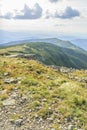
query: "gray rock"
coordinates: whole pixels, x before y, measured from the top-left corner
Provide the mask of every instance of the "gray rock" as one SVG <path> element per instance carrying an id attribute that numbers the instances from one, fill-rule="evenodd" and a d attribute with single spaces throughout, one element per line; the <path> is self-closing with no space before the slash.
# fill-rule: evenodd
<path id="1" fill-rule="evenodd" d="M 23 119 L 19 119 L 15 121 L 15 125 L 19 127 L 20 126 L 22 125 L 23 121 Z"/>
<path id="2" fill-rule="evenodd" d="M 5 106 L 15 105 L 16 101 L 13 99 L 9 99 L 11 98 L 5 100 L 1 103 Z"/>
<path id="3" fill-rule="evenodd" d="M 12 99 L 18 99 L 18 95 L 19 94 L 15 93 L 10 96 Z"/>
<path id="4" fill-rule="evenodd" d="M 5 71 L 4 76 L 8 76 L 10 74 L 6 72 Z"/>
<path id="5" fill-rule="evenodd" d="M 68 128 L 68 130 L 72 130 L 76 127 L 73 125 L 69 125 Z"/>
<path id="6" fill-rule="evenodd" d="M 27 96 L 25 95 L 23 95 L 22 98 L 23 101 L 27 100 Z"/>
<path id="7" fill-rule="evenodd" d="M 23 119 L 19 119 L 15 120 L 11 119 L 10 122 L 15 125 L 19 127 L 22 125 L 23 121 Z"/>
<path id="8" fill-rule="evenodd" d="M 68 118 L 67 116 L 67 122 L 71 122 L 72 119 L 70 115 Z"/>
<path id="9" fill-rule="evenodd" d="M 51 123 L 55 120 L 52 118 L 47 118 L 47 120 Z"/>
<path id="10" fill-rule="evenodd" d="M 13 78 L 8 78 L 10 79 L 6 79 L 5 78 L 4 83 L 8 84 L 13 83 L 17 83 L 17 80 Z"/>
<path id="11" fill-rule="evenodd" d="M 23 95 L 20 101 L 21 104 L 26 103 L 27 99 L 27 96 L 24 95 L 24 97 Z"/>

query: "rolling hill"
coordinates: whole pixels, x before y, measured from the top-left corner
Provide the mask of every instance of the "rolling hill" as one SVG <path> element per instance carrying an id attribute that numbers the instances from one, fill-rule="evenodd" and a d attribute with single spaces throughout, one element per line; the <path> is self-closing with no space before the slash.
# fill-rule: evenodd
<path id="1" fill-rule="evenodd" d="M 6 55 L 21 54 L 34 54 L 36 55 L 36 59 L 47 65 L 52 65 L 63 66 L 75 68 L 81 69 L 84 68 L 82 69 L 87 69 L 87 52 L 81 49 L 67 41 L 63 42 L 62 40 L 56 39 L 45 39 L 45 41 L 44 42 L 40 42 L 40 38 L 38 42 L 35 41 L 26 43 L 24 43 L 20 44 L 6 47 L 2 47 L 4 48 L 0 50 L 0 54 L 2 55 Z M 54 44 L 53 42 L 54 40 Z M 52 44 L 49 44 L 50 43 Z"/>

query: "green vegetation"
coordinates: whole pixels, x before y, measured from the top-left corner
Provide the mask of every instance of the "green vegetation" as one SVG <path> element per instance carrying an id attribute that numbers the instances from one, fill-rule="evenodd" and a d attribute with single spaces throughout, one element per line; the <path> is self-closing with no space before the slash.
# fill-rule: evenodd
<path id="1" fill-rule="evenodd" d="M 0 107 L 4 106 L 3 105 L 3 100 L 5 100 L 9 98 L 12 94 L 17 93 L 19 96 L 17 102 L 20 103 L 20 98 L 24 98 L 23 97 L 24 94 L 27 97 L 24 102 L 22 101 L 23 104 L 21 105 L 22 109 L 23 112 L 19 111 L 19 114 L 12 114 L 10 117 L 15 120 L 20 118 L 20 115 L 24 114 L 24 117 L 28 118 L 29 116 L 30 120 L 35 120 L 38 118 L 42 118 L 42 119 L 47 121 L 51 119 L 51 127 L 56 129 L 54 130 L 59 130 L 60 123 L 61 124 L 66 124 L 65 120 L 67 120 L 67 122 L 71 122 L 74 121 L 77 128 L 82 128 L 86 130 L 87 126 L 86 127 L 87 119 L 87 87 L 84 87 L 87 85 L 85 81 L 81 83 L 79 80 L 71 79 L 68 78 L 69 72 L 68 74 L 62 73 L 64 72 L 57 71 L 34 60 L 29 60 L 22 58 L 10 58 L 5 56 L 1 56 L 0 59 Z M 83 78 L 87 77 L 87 72 L 84 70 L 74 70 L 71 74 L 71 76 L 82 78 Z M 33 47 L 31 48 L 34 49 L 34 44 L 29 44 Z M 44 50 L 43 46 L 41 51 L 43 56 L 43 48 Z M 24 111 L 29 112 L 29 114 L 24 113 Z M 30 48 L 25 48 L 24 51 L 29 49 Z M 40 50 L 38 50 L 38 53 L 40 53 Z M 4 89 L 6 92 L 3 93 Z M 8 84 L 7 80 L 8 81 L 10 82 Z M 58 120 L 59 118 L 59 122 L 58 124 Z M 33 50 L 36 51 L 37 49 Z M 16 82 L 13 81 L 17 80 L 16 81 Z M 42 43 L 41 46 L 43 45 Z"/>
<path id="2" fill-rule="evenodd" d="M 87 52 L 75 46 L 69 42 L 67 41 L 63 43 L 63 41 L 59 42 L 58 44 L 57 42 L 55 43 L 54 41 L 54 44 L 47 43 L 41 42 L 30 43 L 22 44 L 6 47 L 4 47 L 4 48 L 0 50 L 0 55 L 6 55 L 6 56 L 18 54 L 35 54 L 37 60 L 38 60 L 43 63 L 47 65 L 52 65 L 63 66 L 75 68 L 81 69 L 84 68 L 82 69 L 87 69 Z M 55 41 L 55 39 L 53 40 Z"/>

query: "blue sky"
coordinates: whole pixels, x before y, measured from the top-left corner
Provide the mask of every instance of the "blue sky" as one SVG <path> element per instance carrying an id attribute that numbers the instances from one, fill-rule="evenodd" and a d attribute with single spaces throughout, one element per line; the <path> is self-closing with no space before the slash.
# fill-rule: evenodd
<path id="1" fill-rule="evenodd" d="M 87 0 L 21 0 L 20 2 L 17 0 L 0 0 L 0 29 L 5 30 L 19 30 L 36 31 L 57 33 L 74 34 L 87 34 L 87 7 L 86 9 L 87 4 Z"/>

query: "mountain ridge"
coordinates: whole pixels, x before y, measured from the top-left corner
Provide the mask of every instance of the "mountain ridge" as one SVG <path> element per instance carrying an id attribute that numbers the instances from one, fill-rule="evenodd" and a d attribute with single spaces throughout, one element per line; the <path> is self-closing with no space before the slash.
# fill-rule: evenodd
<path id="1" fill-rule="evenodd" d="M 5 47 L 2 49 L 1 50 L 1 54 L 5 54 L 3 53 L 3 49 L 6 54 L 7 55 L 14 54 L 18 53 L 18 54 L 22 53 L 23 54 L 35 54 L 38 60 L 48 65 L 54 65 L 63 66 L 76 68 L 80 69 L 82 68 L 86 69 L 87 67 L 87 52 L 77 47 L 72 44 L 71 45 L 69 41 L 67 46 L 67 41 L 65 47 L 62 47 L 58 46 L 58 41 L 56 46 L 56 42 L 55 44 L 46 43 L 42 42 L 27 42 L 29 43 L 24 43 L 16 45 L 12 45 L 12 46 Z M 7 53 L 6 51 L 7 49 Z"/>
<path id="2" fill-rule="evenodd" d="M 67 47 L 71 46 L 71 43 L 73 47 L 77 47 L 80 48 L 80 47 L 74 44 L 70 41 L 68 40 L 64 40 L 56 38 L 42 38 L 40 39 L 29 39 L 23 40 L 13 41 L 1 44 L 0 45 L 0 46 L 4 47 L 2 46 L 8 46 L 13 45 L 20 44 L 28 42 L 43 42 L 55 44 L 61 47 L 64 47 L 62 46 Z M 65 45 L 68 44 L 68 46 Z M 83 49 L 82 47 L 81 49 Z M 86 51 L 86 50 L 85 49 L 85 51 Z"/>

